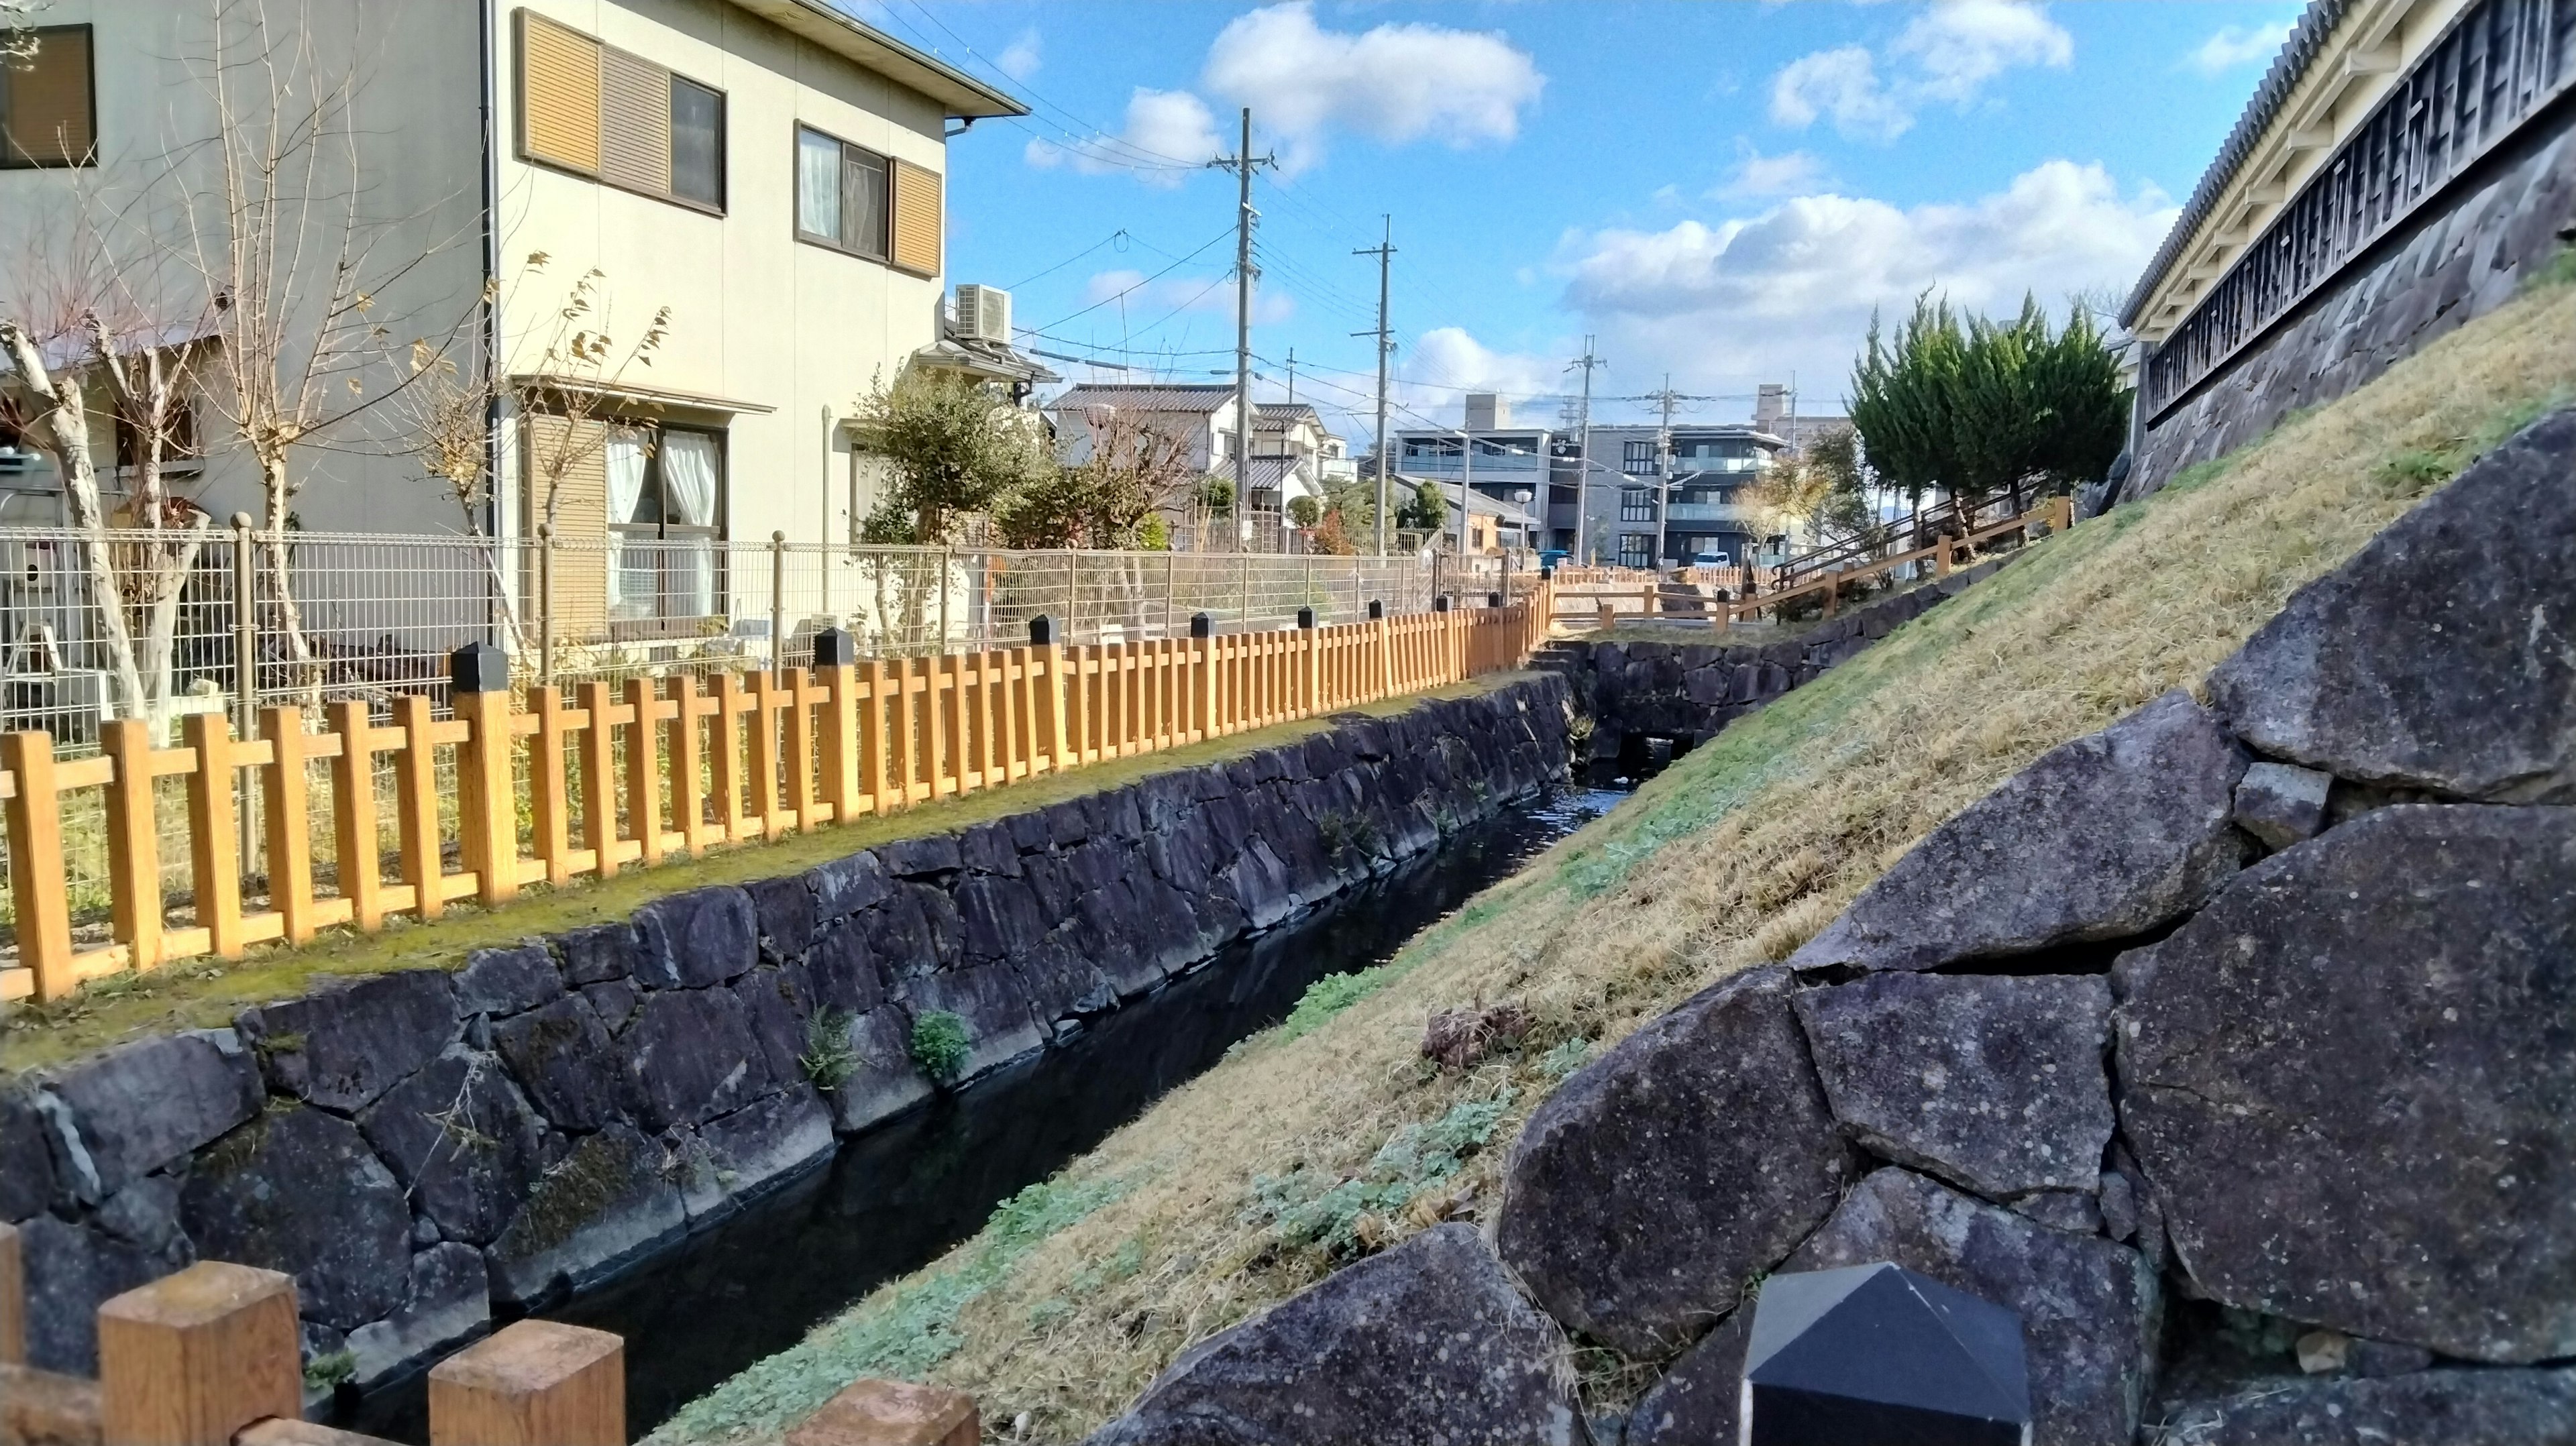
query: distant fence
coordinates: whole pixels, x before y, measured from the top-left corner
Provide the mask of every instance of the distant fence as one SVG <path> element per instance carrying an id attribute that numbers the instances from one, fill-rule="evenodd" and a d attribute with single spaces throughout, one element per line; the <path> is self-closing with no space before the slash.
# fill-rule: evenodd
<path id="1" fill-rule="evenodd" d="M 434 919 L 454 899 L 499 905 L 533 882 L 563 885 L 735 841 L 765 838 L 1298 718 L 1518 666 L 1546 634 L 1547 586 L 1536 582 L 1520 605 L 1492 593 L 1484 606 L 1369 617 L 1328 625 L 1311 605 L 1290 627 L 1220 633 L 1212 620 L 1179 619 L 1184 635 L 1065 645 L 1046 616 L 1029 623 L 1027 645 L 862 658 L 859 638 L 835 627 L 802 639 L 809 662 L 584 681 L 574 693 L 539 684 L 514 708 L 508 655 L 482 642 L 457 651 L 447 717 L 424 688 L 399 693 L 385 723 L 367 698 L 262 707 L 254 737 L 238 737 L 221 711 L 187 715 L 182 746 L 162 747 L 142 719 L 106 723 L 97 755 L 63 757 L 42 729 L 0 733 L 0 810 L 4 810 L 16 959 L 0 964 L 0 998 L 58 999 L 84 980 L 200 956 L 234 958 L 261 941 L 301 942 L 336 924 L 374 931 L 395 914 Z"/>

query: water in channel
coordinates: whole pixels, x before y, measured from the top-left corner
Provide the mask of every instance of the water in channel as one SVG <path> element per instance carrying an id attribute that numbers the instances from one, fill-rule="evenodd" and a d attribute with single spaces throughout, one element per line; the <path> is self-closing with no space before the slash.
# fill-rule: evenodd
<path id="1" fill-rule="evenodd" d="M 845 1143 L 833 1160 L 714 1227 L 543 1314 L 624 1337 L 631 1432 L 647 1433 L 684 1404 L 760 1359 L 783 1349 L 882 1283 L 923 1266 L 979 1229 L 999 1201 L 1051 1175 L 1172 1089 L 1216 1064 L 1232 1044 L 1280 1021 L 1314 980 L 1384 962 L 1417 933 L 1616 803 L 1625 790 L 1576 786 L 1510 808 L 1385 877 L 1221 954 L 1152 995 L 1102 1017 L 1067 1047 L 1045 1050 Z M 417 1376 L 348 1404 L 339 1425 L 407 1442 L 426 1441 L 425 1380 Z"/>

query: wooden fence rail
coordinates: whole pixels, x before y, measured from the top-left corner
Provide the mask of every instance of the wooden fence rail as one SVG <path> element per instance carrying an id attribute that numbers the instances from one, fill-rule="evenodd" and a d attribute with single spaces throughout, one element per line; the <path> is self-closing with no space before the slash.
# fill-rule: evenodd
<path id="1" fill-rule="evenodd" d="M 329 926 L 376 930 L 395 914 L 433 920 L 452 901 L 504 904 L 530 883 L 562 886 L 734 842 L 777 837 L 1083 766 L 1299 719 L 1519 666 L 1544 638 L 1551 607 L 1544 582 L 1520 604 L 1418 613 L 1318 629 L 1309 609 L 1296 629 L 1217 634 L 1201 614 L 1188 638 L 1060 646 L 1046 617 L 1033 622 L 1029 646 L 860 663 L 846 633 L 817 634 L 814 668 L 585 683 L 575 691 L 536 686 L 514 704 L 500 651 L 475 643 L 455 654 L 450 718 L 419 695 L 398 698 L 386 723 L 360 702 L 336 703 L 317 719 L 292 706 L 262 709 L 257 738 L 236 738 L 221 715 L 187 717 L 181 747 L 156 748 L 142 721 L 109 723 L 101 755 L 60 760 L 44 731 L 0 733 L 0 812 L 5 814 L 19 959 L 0 971 L 0 998 L 59 999 L 86 980 L 204 955 L 231 960 L 260 942 L 302 943 Z M 106 940 L 75 940 L 63 869 L 65 801 L 89 789 L 103 794 L 110 901 Z M 174 923 L 163 891 L 156 778 L 184 778 L 191 919 Z M 247 906 L 236 787 L 259 789 L 267 858 L 266 908 Z M 392 766 L 396 847 L 383 857 L 376 786 L 380 755 Z M 316 859 L 308 791 L 326 794 L 334 822 L 327 860 Z M 313 790 L 313 764 L 328 764 L 328 784 Z"/>

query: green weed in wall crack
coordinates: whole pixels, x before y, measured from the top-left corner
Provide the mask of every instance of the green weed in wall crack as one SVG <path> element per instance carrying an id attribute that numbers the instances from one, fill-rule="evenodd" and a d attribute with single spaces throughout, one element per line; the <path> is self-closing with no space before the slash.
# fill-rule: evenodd
<path id="1" fill-rule="evenodd" d="M 854 1018 L 846 1011 L 828 1007 L 817 1011 L 807 1023 L 805 1049 L 797 1061 L 810 1082 L 825 1091 L 835 1090 L 856 1071 L 860 1059 L 848 1035 Z"/>
<path id="2" fill-rule="evenodd" d="M 971 1037 L 965 1020 L 953 1012 L 933 1010 L 924 1013 L 915 1021 L 908 1046 L 913 1060 L 935 1082 L 946 1083 L 954 1079 L 962 1069 L 971 1051 Z"/>
<path id="3" fill-rule="evenodd" d="M 1360 1243 L 1360 1222 L 1365 1215 L 1387 1216 L 1401 1209 L 1423 1190 L 1456 1175 L 1465 1161 L 1489 1142 L 1516 1095 L 1507 1086 L 1488 1099 L 1461 1101 L 1432 1123 L 1408 1123 L 1389 1136 L 1358 1175 L 1328 1183 L 1322 1174 L 1302 1165 L 1283 1176 L 1255 1176 L 1244 1223 L 1268 1226 L 1283 1245 L 1317 1247 L 1333 1255 L 1354 1254 Z"/>

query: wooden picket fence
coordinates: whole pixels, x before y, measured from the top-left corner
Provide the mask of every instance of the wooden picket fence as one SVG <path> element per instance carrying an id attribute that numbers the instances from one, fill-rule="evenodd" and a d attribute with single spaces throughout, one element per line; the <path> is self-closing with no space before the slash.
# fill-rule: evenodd
<path id="1" fill-rule="evenodd" d="M 440 717 L 428 696 L 403 695 L 383 725 L 363 702 L 340 702 L 312 721 L 296 706 L 262 709 L 258 738 L 235 738 L 221 715 L 188 716 L 181 747 L 155 748 L 142 721 L 109 723 L 100 755 L 60 759 L 45 731 L 0 733 L 0 813 L 5 811 L 18 955 L 0 974 L 0 998 L 60 999 L 87 980 L 205 955 L 229 960 L 264 942 L 302 943 L 329 926 L 379 930 L 390 916 L 435 919 L 452 900 L 498 906 L 539 881 L 557 887 L 729 843 L 782 836 L 1082 766 L 1291 721 L 1520 666 L 1544 638 L 1551 608 L 1545 584 L 1518 603 L 1293 629 L 1083 646 L 1049 643 L 929 657 L 840 661 L 810 669 L 584 683 L 573 693 L 537 686 L 515 707 L 505 681 L 451 692 L 452 716 Z M 86 789 L 103 792 L 109 901 L 106 940 L 77 940 L 65 885 L 65 802 Z M 174 922 L 164 897 L 154 779 L 184 777 L 192 920 Z M 266 851 L 266 908 L 246 909 L 238 789 L 256 789 Z M 333 891 L 318 893 L 310 765 L 328 761 Z M 378 758 L 392 764 L 398 844 L 388 859 L 379 839 Z M 849 658 L 849 648 L 825 635 L 815 656 Z"/>

